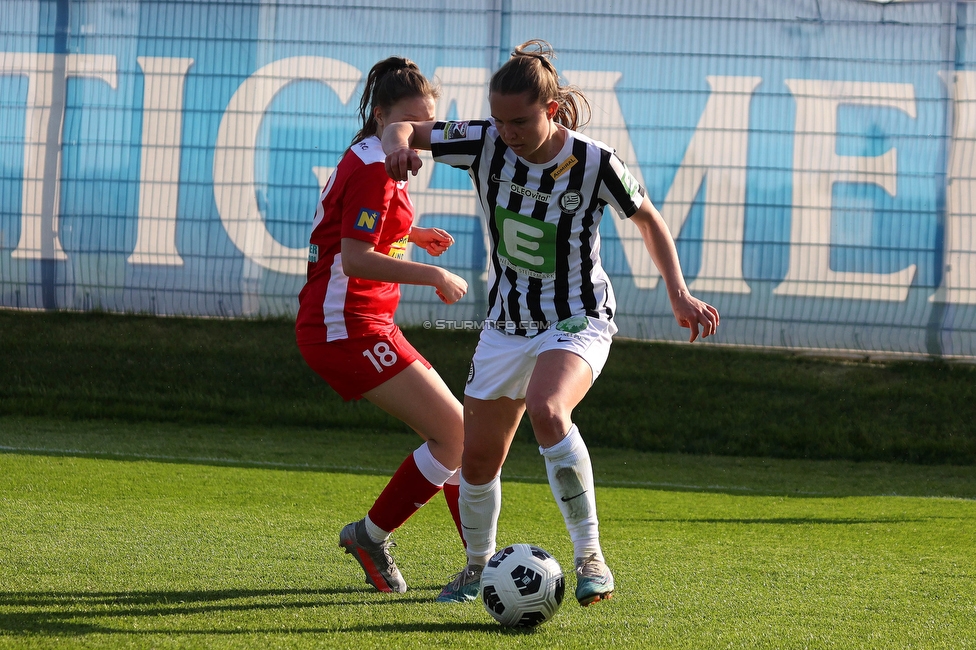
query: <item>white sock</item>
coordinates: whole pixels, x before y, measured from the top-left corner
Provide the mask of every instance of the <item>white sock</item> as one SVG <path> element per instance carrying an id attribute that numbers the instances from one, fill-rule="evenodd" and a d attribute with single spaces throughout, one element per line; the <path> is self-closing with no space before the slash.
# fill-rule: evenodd
<path id="1" fill-rule="evenodd" d="M 418 469 L 425 479 L 433 485 L 440 487 L 455 474 L 457 470 L 449 470 L 433 457 L 426 442 L 412 452 L 413 459 Z M 367 514 L 364 520 L 365 529 L 370 539 L 376 543 L 381 543 L 390 537 L 391 532 L 383 529 L 376 525 Z"/>
<path id="2" fill-rule="evenodd" d="M 460 517 L 467 548 L 468 563 L 484 566 L 495 551 L 497 524 L 501 506 L 501 490 L 500 477 L 496 476 L 488 483 L 481 485 L 471 485 L 461 475 L 459 494 Z"/>
<path id="3" fill-rule="evenodd" d="M 429 449 L 427 441 L 413 452 L 413 457 L 418 469 L 421 473 L 432 485 L 440 487 L 454 474 L 456 470 L 449 469 L 442 465 L 432 454 Z"/>
<path id="4" fill-rule="evenodd" d="M 576 425 L 574 423 L 563 440 L 549 448 L 539 450 L 545 459 L 550 487 L 562 514 L 573 544 L 576 558 L 584 558 L 595 552 L 598 559 L 603 560 L 600 544 L 592 468 L 588 451 Z"/>
<path id="5" fill-rule="evenodd" d="M 380 528 L 374 523 L 372 521 L 367 514 L 364 521 L 366 531 L 371 540 L 376 543 L 381 543 L 390 537 L 391 533 Z"/>

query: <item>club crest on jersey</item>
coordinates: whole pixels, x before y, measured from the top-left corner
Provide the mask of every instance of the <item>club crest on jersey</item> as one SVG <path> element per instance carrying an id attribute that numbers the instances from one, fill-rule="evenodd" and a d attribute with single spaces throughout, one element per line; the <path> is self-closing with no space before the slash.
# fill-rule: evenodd
<path id="1" fill-rule="evenodd" d="M 444 140 L 463 139 L 466 135 L 468 122 L 448 122 L 444 129 Z"/>
<path id="2" fill-rule="evenodd" d="M 579 209 L 582 203 L 582 195 L 578 190 L 573 189 L 565 191 L 561 194 L 558 200 L 558 204 L 562 212 L 573 214 Z"/>
<path id="3" fill-rule="evenodd" d="M 376 231 L 379 224 L 379 212 L 365 208 L 361 208 L 358 216 L 354 225 L 355 229 L 366 232 L 373 233 Z"/>

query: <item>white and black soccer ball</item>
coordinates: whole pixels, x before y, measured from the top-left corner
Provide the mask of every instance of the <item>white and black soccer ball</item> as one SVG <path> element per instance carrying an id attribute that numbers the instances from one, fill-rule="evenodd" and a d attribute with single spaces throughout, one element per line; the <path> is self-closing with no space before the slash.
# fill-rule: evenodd
<path id="1" fill-rule="evenodd" d="M 565 580 L 561 566 L 553 556 L 541 548 L 527 544 L 515 544 L 503 548 L 490 558 L 482 573 L 481 582 L 481 596 L 486 609 L 502 625 L 512 627 L 534 627 L 551 618 L 558 610 L 564 597 Z"/>

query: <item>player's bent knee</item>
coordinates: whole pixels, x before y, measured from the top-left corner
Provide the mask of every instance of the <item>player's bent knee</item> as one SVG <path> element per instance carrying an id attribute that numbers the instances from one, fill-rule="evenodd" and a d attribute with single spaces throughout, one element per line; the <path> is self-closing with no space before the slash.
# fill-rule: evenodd
<path id="1" fill-rule="evenodd" d="M 530 400 L 526 398 L 526 411 L 537 437 L 541 435 L 546 438 L 564 435 L 569 426 L 570 415 L 551 400 Z"/>
<path id="2" fill-rule="evenodd" d="M 501 462 L 497 462 L 487 461 L 472 454 L 465 453 L 462 457 L 462 475 L 465 481 L 474 485 L 482 485 L 491 481 L 501 471 Z"/>

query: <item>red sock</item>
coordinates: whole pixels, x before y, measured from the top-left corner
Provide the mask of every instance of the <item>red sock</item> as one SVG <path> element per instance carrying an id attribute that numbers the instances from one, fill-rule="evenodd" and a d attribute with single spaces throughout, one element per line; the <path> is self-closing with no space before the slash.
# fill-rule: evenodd
<path id="1" fill-rule="evenodd" d="M 368 514 L 369 518 L 375 525 L 388 532 L 393 532 L 421 507 L 427 503 L 441 488 L 430 483 L 423 475 L 418 468 L 412 454 L 405 459 L 373 505 Z"/>
<path id="2" fill-rule="evenodd" d="M 463 530 L 460 519 L 459 500 L 460 485 L 456 484 L 445 484 L 443 488 L 444 496 L 462 542 L 465 548 L 468 546 L 464 539 Z"/>

